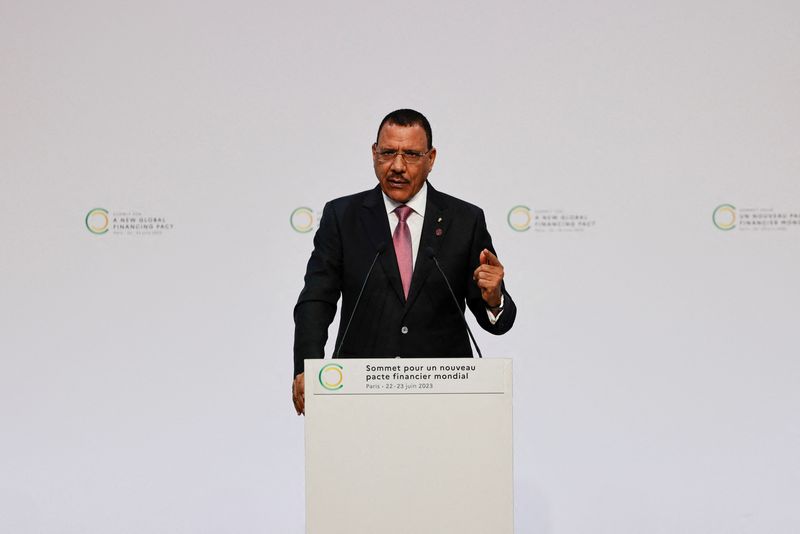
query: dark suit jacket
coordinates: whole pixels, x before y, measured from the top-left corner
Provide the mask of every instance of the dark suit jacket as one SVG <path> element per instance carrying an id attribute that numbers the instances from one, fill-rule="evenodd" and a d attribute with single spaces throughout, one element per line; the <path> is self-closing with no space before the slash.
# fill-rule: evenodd
<path id="1" fill-rule="evenodd" d="M 308 262 L 304 287 L 295 306 L 294 375 L 303 372 L 304 358 L 323 358 L 330 324 L 335 316 L 338 299 L 342 295 L 342 309 L 336 345 L 338 347 L 363 281 L 378 250 L 383 249 L 367 284 L 339 357 L 471 357 L 472 353 L 467 333 L 444 280 L 424 250 L 431 246 L 449 280 L 463 313 L 466 303 L 482 328 L 494 334 L 503 334 L 512 327 L 516 314 L 515 304 L 504 288 L 504 312 L 493 326 L 488 319 L 484 301 L 471 275 L 479 264 L 479 254 L 484 247 L 494 252 L 482 209 L 436 190 L 429 183 L 422 231 L 408 299 L 404 297 L 385 206 L 380 187 L 334 200 L 326 204 L 314 242 L 314 250 Z"/>

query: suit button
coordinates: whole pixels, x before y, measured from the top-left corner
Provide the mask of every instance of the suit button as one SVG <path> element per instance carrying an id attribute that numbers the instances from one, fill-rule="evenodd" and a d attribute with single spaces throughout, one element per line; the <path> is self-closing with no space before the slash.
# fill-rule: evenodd
<path id="1" fill-rule="evenodd" d="M 407 334 L 409 330 L 407 326 L 402 326 L 401 331 L 402 334 Z"/>

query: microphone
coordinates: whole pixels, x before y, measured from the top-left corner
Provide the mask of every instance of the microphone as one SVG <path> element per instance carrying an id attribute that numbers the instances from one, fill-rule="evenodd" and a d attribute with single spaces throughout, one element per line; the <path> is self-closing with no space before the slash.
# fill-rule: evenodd
<path id="1" fill-rule="evenodd" d="M 386 247 L 385 243 L 381 241 L 376 248 L 376 252 L 359 292 L 354 306 L 343 334 L 339 345 L 333 355 L 333 358 L 338 358 L 357 309 L 362 295 L 378 258 L 384 251 Z"/>
<path id="2" fill-rule="evenodd" d="M 446 284 L 454 303 L 472 342 L 478 354 L 478 358 L 482 358 L 482 353 L 469 327 L 465 317 L 459 305 L 459 303 L 452 289 L 448 279 L 440 265 L 432 247 L 428 246 L 424 250 L 425 255 L 429 258 L 432 259 L 443 278 Z"/>

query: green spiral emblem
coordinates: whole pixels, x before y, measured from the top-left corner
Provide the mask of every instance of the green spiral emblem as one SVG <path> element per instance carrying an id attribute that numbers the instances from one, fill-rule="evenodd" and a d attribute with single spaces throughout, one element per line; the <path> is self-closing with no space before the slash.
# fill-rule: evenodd
<path id="1" fill-rule="evenodd" d="M 727 231 L 736 227 L 737 215 L 735 206 L 728 204 L 721 204 L 714 209 L 712 216 L 712 222 L 719 230 Z"/>
<path id="2" fill-rule="evenodd" d="M 315 221 L 315 217 L 314 213 L 310 208 L 304 207 L 299 207 L 292 211 L 290 218 L 290 224 L 295 231 L 299 233 L 306 233 L 310 232 L 314 229 Z"/>
<path id="3" fill-rule="evenodd" d="M 529 231 L 532 220 L 531 211 L 529 207 L 522 205 L 517 205 L 510 209 L 507 215 L 507 223 L 514 231 L 521 232 Z"/>
<path id="4" fill-rule="evenodd" d="M 338 364 L 332 363 L 321 368 L 318 375 L 319 382 L 325 389 L 333 391 L 341 389 L 343 386 L 343 367 Z"/>
<path id="5" fill-rule="evenodd" d="M 90 232 L 97 235 L 105 234 L 108 230 L 110 224 L 107 210 L 103 208 L 95 208 L 88 212 L 85 218 L 85 225 Z"/>

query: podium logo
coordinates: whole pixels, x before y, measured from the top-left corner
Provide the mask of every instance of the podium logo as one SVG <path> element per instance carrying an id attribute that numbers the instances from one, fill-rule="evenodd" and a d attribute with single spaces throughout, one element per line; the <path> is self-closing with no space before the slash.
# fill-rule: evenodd
<path id="1" fill-rule="evenodd" d="M 95 208 L 88 212 L 85 218 L 85 223 L 88 230 L 93 234 L 100 235 L 104 234 L 108 231 L 110 222 L 107 209 L 101 208 Z"/>
<path id="2" fill-rule="evenodd" d="M 343 386 L 343 368 L 341 365 L 332 363 L 321 368 L 318 376 L 320 384 L 326 389 L 333 391 L 341 389 Z"/>
<path id="3" fill-rule="evenodd" d="M 524 232 L 530 229 L 532 220 L 531 211 L 527 206 L 521 205 L 516 205 L 508 213 L 507 218 L 507 222 L 512 229 L 518 232 Z"/>
<path id="4" fill-rule="evenodd" d="M 736 208 L 730 204 L 721 204 L 714 209 L 712 216 L 712 221 L 717 228 L 724 231 L 730 230 L 736 227 L 737 215 Z"/>
<path id="5" fill-rule="evenodd" d="M 299 233 L 307 233 L 313 231 L 315 224 L 315 217 L 314 213 L 310 208 L 304 207 L 299 207 L 292 211 L 290 218 L 290 224 L 295 231 Z"/>

